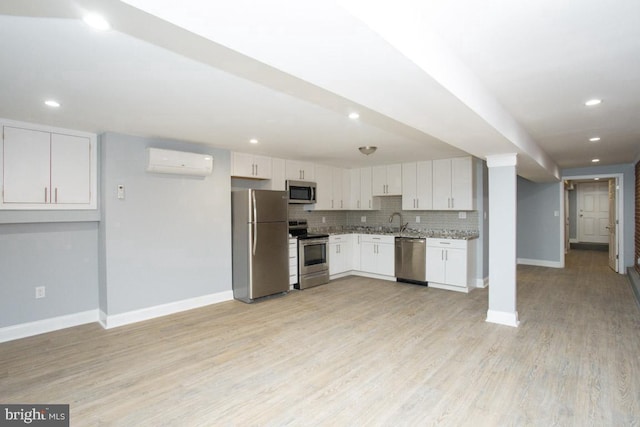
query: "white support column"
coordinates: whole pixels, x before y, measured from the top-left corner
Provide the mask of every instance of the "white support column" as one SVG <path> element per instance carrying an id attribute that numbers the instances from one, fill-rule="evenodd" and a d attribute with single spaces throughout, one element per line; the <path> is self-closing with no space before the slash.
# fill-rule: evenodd
<path id="1" fill-rule="evenodd" d="M 516 173 L 517 153 L 486 156 L 489 175 L 489 210 L 490 214 L 489 223 L 489 304 L 486 321 L 515 327 L 519 324 L 516 306 L 516 218 L 517 196 L 517 177 Z"/>

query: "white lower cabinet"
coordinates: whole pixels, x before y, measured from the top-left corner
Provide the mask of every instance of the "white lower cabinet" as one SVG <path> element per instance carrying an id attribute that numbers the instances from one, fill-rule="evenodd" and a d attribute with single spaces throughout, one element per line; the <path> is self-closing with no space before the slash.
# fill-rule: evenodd
<path id="1" fill-rule="evenodd" d="M 355 235 L 345 234 L 343 235 L 331 235 L 329 238 L 329 270 L 330 276 L 337 275 L 352 270 L 352 252 L 351 254 L 352 238 Z"/>
<path id="2" fill-rule="evenodd" d="M 428 238 L 427 242 L 426 265 L 426 277 L 427 281 L 431 287 L 467 292 L 474 287 L 473 278 L 475 267 L 475 240 L 436 239 Z"/>
<path id="3" fill-rule="evenodd" d="M 360 235 L 361 261 L 360 271 L 368 273 L 377 274 L 387 276 L 394 276 L 395 272 L 394 256 L 395 250 L 394 242 L 396 237 L 387 235 Z"/>
<path id="4" fill-rule="evenodd" d="M 297 238 L 289 238 L 289 282 L 290 286 L 294 285 L 298 283 L 298 255 Z"/>

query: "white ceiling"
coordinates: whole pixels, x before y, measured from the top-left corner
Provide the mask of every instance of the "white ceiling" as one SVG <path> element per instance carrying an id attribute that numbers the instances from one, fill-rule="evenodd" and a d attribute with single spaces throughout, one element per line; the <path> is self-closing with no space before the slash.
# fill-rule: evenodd
<path id="1" fill-rule="evenodd" d="M 531 2 L 454 0 L 398 0 L 392 3 L 354 0 L 296 1 L 292 0 L 252 1 L 81 0 L 0 2 L 0 117 L 96 132 L 110 131 L 206 143 L 224 148 L 349 167 L 451 157 L 468 153 L 483 158 L 490 154 L 519 153 L 519 174 L 539 182 L 559 178 L 559 168 L 590 166 L 592 157 L 601 158 L 600 164 L 632 163 L 640 153 L 640 8 L 638 0 L 576 0 Z M 100 34 L 79 19 L 89 9 L 104 12 L 114 29 Z M 359 145 L 378 145 L 377 153 L 365 157 L 356 150 Z M 605 100 L 599 107 L 586 108 L 582 103 L 593 96 Z M 60 100 L 62 107 L 53 111 L 41 103 L 48 98 Z M 357 121 L 346 118 L 351 110 L 361 113 Z M 590 136 L 601 136 L 600 143 L 587 142 Z M 254 137 L 261 141 L 258 145 L 247 144 Z"/>

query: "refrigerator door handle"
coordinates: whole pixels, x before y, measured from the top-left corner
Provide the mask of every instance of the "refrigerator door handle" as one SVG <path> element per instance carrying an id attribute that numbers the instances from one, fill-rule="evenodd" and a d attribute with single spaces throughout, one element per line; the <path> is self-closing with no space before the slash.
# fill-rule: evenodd
<path id="1" fill-rule="evenodd" d="M 255 257 L 257 245 L 257 207 L 256 200 L 255 191 L 252 191 L 253 217 L 253 244 L 252 253 Z"/>

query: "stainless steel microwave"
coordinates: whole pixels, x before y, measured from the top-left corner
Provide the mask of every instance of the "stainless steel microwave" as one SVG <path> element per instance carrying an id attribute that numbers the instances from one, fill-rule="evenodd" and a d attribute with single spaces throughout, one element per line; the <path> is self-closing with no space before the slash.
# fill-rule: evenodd
<path id="1" fill-rule="evenodd" d="M 289 203 L 311 204 L 316 203 L 316 182 L 304 181 L 286 180 L 286 188 L 288 195 Z"/>

